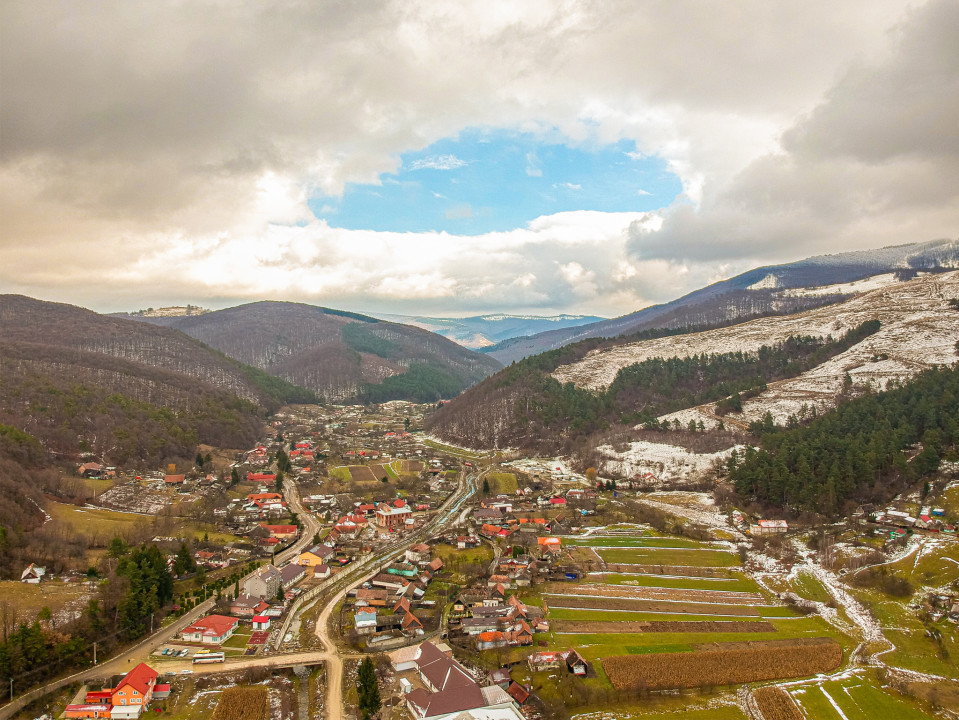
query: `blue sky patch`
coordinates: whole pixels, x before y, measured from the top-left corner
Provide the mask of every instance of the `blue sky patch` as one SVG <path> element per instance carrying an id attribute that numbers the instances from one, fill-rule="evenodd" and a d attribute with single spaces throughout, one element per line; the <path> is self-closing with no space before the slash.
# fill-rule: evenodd
<path id="1" fill-rule="evenodd" d="M 401 170 L 380 176 L 381 185 L 347 183 L 342 197 L 314 196 L 308 202 L 313 213 L 333 227 L 403 232 L 444 231 L 465 236 L 520 228 L 537 217 L 565 211 L 588 210 L 615 212 L 652 210 L 669 205 L 682 190 L 679 178 L 668 170 L 661 159 L 637 154 L 634 142 L 624 140 L 612 145 L 571 145 L 529 134 L 471 129 L 452 139 L 442 139 L 424 150 L 403 154 Z"/>

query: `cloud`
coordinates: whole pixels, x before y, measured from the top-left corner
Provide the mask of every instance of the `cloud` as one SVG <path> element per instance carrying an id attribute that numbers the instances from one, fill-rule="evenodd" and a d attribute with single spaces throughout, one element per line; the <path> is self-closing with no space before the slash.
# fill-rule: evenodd
<path id="1" fill-rule="evenodd" d="M 415 160 L 410 165 L 409 170 L 431 169 L 442 170 L 451 170 L 460 168 L 465 166 L 469 163 L 451 154 L 447 154 L 439 156 Z"/>
<path id="2" fill-rule="evenodd" d="M 636 192 L 637 195 L 642 196 L 651 196 L 652 194 L 651 192 L 647 191 L 644 189 L 638 189 Z"/>
<path id="3" fill-rule="evenodd" d="M 531 177 L 541 177 L 543 173 L 540 164 L 539 158 L 535 152 L 528 152 L 526 155 L 526 174 Z"/>
<path id="4" fill-rule="evenodd" d="M 501 0 L 470 0 L 454 7 L 425 0 L 372 0 L 362 3 L 155 2 L 151 3 L 12 0 L 0 5 L 0 87 L 4 87 L 0 113 L 0 284 L 4 289 L 114 309 L 173 301 L 218 303 L 260 297 L 280 297 L 369 309 L 402 305 L 410 310 L 567 309 L 613 314 L 679 295 L 722 272 L 735 273 L 760 260 L 787 260 L 819 252 L 954 235 L 958 215 L 956 4 L 943 0 L 916 4 L 913 0 L 748 0 L 704 6 L 696 0 L 519 4 Z M 398 172 L 401 154 L 419 152 L 469 126 L 553 135 L 575 145 L 634 140 L 637 157 L 659 157 L 682 179 L 685 198 L 660 214 L 561 213 L 506 232 L 469 236 L 335 231 L 311 216 L 305 197 L 340 194 L 347 183 L 379 183 L 381 175 Z M 582 267 L 582 295 L 573 294 L 559 267 Z M 441 170 L 461 159 L 439 155 L 419 161 Z M 86 291 L 91 275 L 106 279 L 95 298 Z M 469 183 L 448 178 L 468 198 Z M 543 172 L 533 156 L 526 170 Z"/>
<path id="5" fill-rule="evenodd" d="M 445 211 L 445 217 L 448 219 L 467 219 L 473 216 L 472 208 L 470 204 L 463 204 Z"/>
<path id="6" fill-rule="evenodd" d="M 934 1 L 906 16 L 893 32 L 891 46 L 872 61 L 853 64 L 824 94 L 822 101 L 784 130 L 779 147 L 754 159 L 729 179 L 706 182 L 701 205 L 680 204 L 666 212 L 661 231 L 652 233 L 636 228 L 631 229 L 631 251 L 636 257 L 683 259 L 710 262 L 750 259 L 757 263 L 843 249 L 856 249 L 953 236 L 959 221 L 959 98 L 959 56 L 954 39 L 959 33 L 959 4 Z"/>
<path id="7" fill-rule="evenodd" d="M 564 183 L 553 184 L 553 188 L 559 189 L 562 188 L 568 190 L 573 190 L 575 191 L 582 190 L 582 184 L 567 182 L 562 182 Z"/>

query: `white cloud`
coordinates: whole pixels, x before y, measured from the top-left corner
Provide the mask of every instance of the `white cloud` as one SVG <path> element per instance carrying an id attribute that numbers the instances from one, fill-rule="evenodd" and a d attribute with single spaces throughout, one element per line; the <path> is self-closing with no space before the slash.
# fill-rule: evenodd
<path id="1" fill-rule="evenodd" d="M 416 160 L 410 164 L 409 170 L 431 169 L 442 170 L 451 170 L 460 168 L 466 166 L 468 163 L 452 154 L 444 155 L 420 159 Z"/>
<path id="2" fill-rule="evenodd" d="M 535 151 L 526 153 L 526 174 L 531 177 L 541 177 L 543 173 L 541 168 L 539 159 Z"/>
<path id="3" fill-rule="evenodd" d="M 11 0 L 0 5 L 3 152 L 0 165 L 0 284 L 7 290 L 113 309 L 141 306 L 145 287 L 156 302 L 280 297 L 372 309 L 376 302 L 421 311 L 545 308 L 617 314 L 681 294 L 723 272 L 735 273 L 761 260 L 788 260 L 820 251 L 954 235 L 958 217 L 956 3 L 906 0 L 748 0 L 704 6 L 696 0 L 519 4 L 503 0 L 471 0 L 455 6 L 421 0 L 376 0 L 348 6 L 331 3 L 150 3 Z M 454 136 L 468 126 L 549 133 L 582 144 L 635 140 L 637 158 L 658 157 L 683 181 L 684 200 L 662 214 L 571 213 L 547 216 L 512 231 L 472 237 L 335 230 L 312 218 L 305 198 L 319 192 L 336 196 L 347 182 L 374 183 L 399 169 L 400 156 Z M 421 168 L 455 169 L 462 159 L 444 154 L 419 161 Z M 85 288 L 90 276 L 108 278 L 94 299 Z M 582 269 L 576 294 L 562 274 Z M 528 173 L 543 174 L 536 155 L 526 159 Z"/>
<path id="4" fill-rule="evenodd" d="M 636 192 L 637 195 L 642 196 L 650 196 L 653 194 L 652 193 L 644 189 L 638 189 Z"/>

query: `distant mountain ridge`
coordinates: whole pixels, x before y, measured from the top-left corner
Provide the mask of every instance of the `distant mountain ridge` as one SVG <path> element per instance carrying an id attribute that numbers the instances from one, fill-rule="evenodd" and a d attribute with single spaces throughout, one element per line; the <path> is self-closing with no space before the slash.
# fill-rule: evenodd
<path id="1" fill-rule="evenodd" d="M 174 328 L 235 359 L 307 389 L 330 401 L 408 399 L 430 401 L 453 396 L 499 369 L 501 365 L 498 361 L 467 349 L 439 335 L 417 327 L 384 321 L 360 314 L 298 303 L 263 301 L 188 317 L 130 317 L 141 322 Z"/>
<path id="2" fill-rule="evenodd" d="M 959 240 L 940 240 L 813 257 L 792 263 L 761 267 L 695 291 L 668 303 L 653 306 L 616 318 L 572 328 L 552 330 L 525 338 L 513 338 L 486 349 L 486 353 L 506 364 L 522 358 L 590 338 L 610 338 L 654 328 L 705 325 L 752 315 L 792 313 L 840 301 L 851 294 L 838 290 L 833 294 L 804 294 L 787 291 L 805 288 L 815 288 L 852 282 L 884 273 L 895 273 L 900 280 L 907 280 L 922 272 L 940 272 L 959 267 Z"/>
<path id="3" fill-rule="evenodd" d="M 416 326 L 441 335 L 461 345 L 484 352 L 486 348 L 508 339 L 533 335 L 541 332 L 576 327 L 605 320 L 597 316 L 566 314 L 551 316 L 525 315 L 496 313 L 463 318 L 437 318 L 433 317 L 380 314 L 376 316 L 381 319 Z"/>

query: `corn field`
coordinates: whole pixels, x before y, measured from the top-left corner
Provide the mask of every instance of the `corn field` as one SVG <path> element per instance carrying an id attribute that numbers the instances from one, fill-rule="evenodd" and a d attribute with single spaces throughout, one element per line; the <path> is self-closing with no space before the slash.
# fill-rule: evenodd
<path id="1" fill-rule="evenodd" d="M 842 661 L 842 649 L 831 637 L 805 639 L 762 641 L 708 645 L 691 652 L 665 653 L 608 657 L 602 660 L 603 667 L 613 686 L 619 690 L 687 688 L 736 684 L 777 679 L 809 676 L 834 670 Z"/>
<path id="2" fill-rule="evenodd" d="M 212 716 L 212 720 L 267 720 L 269 715 L 268 688 L 264 686 L 244 686 L 227 688 L 223 693 Z"/>
<path id="3" fill-rule="evenodd" d="M 775 687 L 766 687 L 755 690 L 752 694 L 765 720 L 805 720 L 805 716 L 787 692 L 781 688 Z"/>

